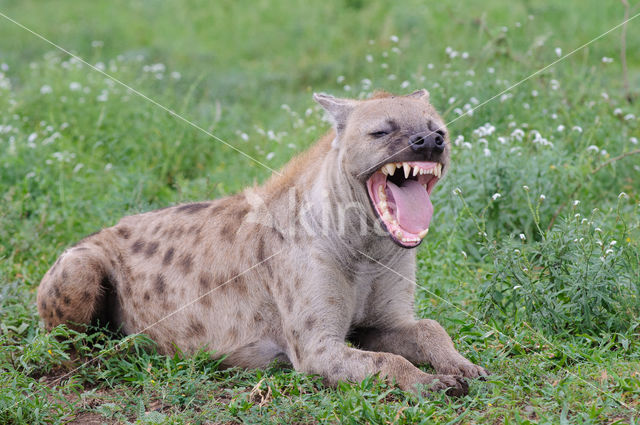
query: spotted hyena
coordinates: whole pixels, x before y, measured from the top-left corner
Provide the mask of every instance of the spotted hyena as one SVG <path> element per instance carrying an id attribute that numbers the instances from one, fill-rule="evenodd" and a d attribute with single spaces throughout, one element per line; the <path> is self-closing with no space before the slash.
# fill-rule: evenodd
<path id="1" fill-rule="evenodd" d="M 38 309 L 47 329 L 63 323 L 73 326 L 99 322 L 111 324 L 126 334 L 146 332 L 164 353 L 171 353 L 177 348 L 188 353 L 203 347 L 225 356 L 224 365 L 252 368 L 265 367 L 275 359 L 291 363 L 296 370 L 321 375 L 330 386 L 340 381 L 360 381 L 368 375 L 381 374 L 406 390 L 419 388 L 448 389 L 453 395 L 468 391 L 463 377 L 483 377 L 487 372 L 458 353 L 446 331 L 435 320 L 414 318 L 415 249 L 427 234 L 434 209 L 429 194 L 449 167 L 450 143 L 444 123 L 430 103 L 426 89 L 402 97 L 383 93 L 363 101 L 336 98 L 321 93 L 313 97 L 329 115 L 335 129 L 261 185 L 219 200 L 185 204 L 123 218 L 118 224 L 90 236 L 65 251 L 45 275 L 38 290 Z M 414 364 L 432 364 L 438 375 L 424 373 Z"/>

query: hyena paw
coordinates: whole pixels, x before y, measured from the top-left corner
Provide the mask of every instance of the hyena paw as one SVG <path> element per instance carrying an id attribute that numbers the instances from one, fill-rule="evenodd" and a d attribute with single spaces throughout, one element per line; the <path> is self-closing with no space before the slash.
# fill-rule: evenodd
<path id="1" fill-rule="evenodd" d="M 435 367 L 438 373 L 452 375 L 460 375 L 467 378 L 483 378 L 491 374 L 486 369 L 478 365 L 474 364 L 460 355 L 459 358 L 451 359 L 449 361 Z"/>
<path id="2" fill-rule="evenodd" d="M 459 397 L 468 394 L 469 389 L 468 384 L 462 376 L 444 375 L 427 375 L 428 377 L 419 383 L 425 386 L 420 389 L 430 392 L 441 391 L 446 391 L 446 394 L 450 396 Z"/>

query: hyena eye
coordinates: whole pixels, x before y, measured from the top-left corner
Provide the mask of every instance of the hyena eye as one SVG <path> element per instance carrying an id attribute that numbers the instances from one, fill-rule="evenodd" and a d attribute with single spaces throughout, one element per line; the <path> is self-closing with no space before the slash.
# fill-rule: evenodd
<path id="1" fill-rule="evenodd" d="M 371 136 L 375 138 L 380 138 L 385 136 L 389 134 L 389 132 L 387 131 L 378 131 L 370 133 Z"/>

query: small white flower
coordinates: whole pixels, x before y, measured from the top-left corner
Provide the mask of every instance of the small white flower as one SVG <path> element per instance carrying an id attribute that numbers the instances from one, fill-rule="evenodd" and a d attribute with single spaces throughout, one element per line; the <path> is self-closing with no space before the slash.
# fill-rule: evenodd
<path id="1" fill-rule="evenodd" d="M 628 198 L 628 196 L 625 192 L 621 192 L 618 196 L 619 199 L 623 198 L 626 199 Z"/>
<path id="2" fill-rule="evenodd" d="M 518 249 L 514 249 L 514 253 L 519 254 L 522 252 Z"/>
<path id="3" fill-rule="evenodd" d="M 599 148 L 598 147 L 594 145 L 591 145 L 586 148 L 587 152 L 593 151 L 595 152 L 599 152 Z"/>
<path id="4" fill-rule="evenodd" d="M 624 117 L 625 120 L 628 121 L 635 119 L 635 115 L 631 113 L 627 114 Z"/>
<path id="5" fill-rule="evenodd" d="M 501 197 L 501 194 L 499 193 L 494 193 L 491 197 L 493 201 L 494 201 Z"/>
<path id="6" fill-rule="evenodd" d="M 69 85 L 70 90 L 74 91 L 78 91 L 81 90 L 82 87 L 80 83 L 76 82 L 71 82 Z"/>
<path id="7" fill-rule="evenodd" d="M 563 56 L 562 55 L 562 49 L 560 47 L 556 47 L 555 50 L 556 55 L 559 57 Z"/>
<path id="8" fill-rule="evenodd" d="M 532 97 L 537 97 L 538 95 L 538 91 L 536 90 L 532 90 L 531 93 Z"/>
<path id="9" fill-rule="evenodd" d="M 487 71 L 489 74 L 493 74 L 495 72 L 495 68 L 491 67 L 489 67 L 488 66 Z"/>
<path id="10" fill-rule="evenodd" d="M 490 149 L 486 148 L 484 148 L 484 155 L 485 157 L 489 157 L 491 156 L 491 152 Z"/>
<path id="11" fill-rule="evenodd" d="M 577 132 L 579 133 L 582 133 L 583 130 L 582 129 L 580 126 L 574 126 L 573 125 L 572 130 Z"/>
<path id="12" fill-rule="evenodd" d="M 613 62 L 613 58 L 608 57 L 604 56 L 603 58 L 602 56 L 602 62 L 605 63 L 611 63 Z"/>
<path id="13" fill-rule="evenodd" d="M 465 260 L 467 259 L 467 255 L 465 251 L 461 251 L 462 254 Z"/>
<path id="14" fill-rule="evenodd" d="M 35 141 L 37 137 L 37 133 L 33 132 L 35 133 L 31 133 L 28 137 L 28 142 L 31 143 Z"/>
<path id="15" fill-rule="evenodd" d="M 104 42 L 99 40 L 95 40 L 91 42 L 91 46 L 94 48 L 101 47 L 104 45 Z"/>
<path id="16" fill-rule="evenodd" d="M 30 172 L 24 176 L 28 179 L 31 179 L 35 177 L 36 175 L 36 173 L 34 172 Z"/>
<path id="17" fill-rule="evenodd" d="M 84 164 L 80 163 L 79 163 L 74 167 L 73 172 L 73 173 L 77 173 L 78 171 L 84 167 Z"/>
<path id="18" fill-rule="evenodd" d="M 47 94 L 52 93 L 53 90 L 52 90 L 51 86 L 47 85 L 43 85 L 40 89 L 40 93 L 43 94 Z"/>
<path id="19" fill-rule="evenodd" d="M 350 91 L 351 90 L 351 86 L 350 85 L 346 85 L 342 88 L 346 91 Z"/>
<path id="20" fill-rule="evenodd" d="M 601 228 L 597 227 L 593 230 L 596 232 L 600 232 L 601 233 L 603 232 Z"/>
<path id="21" fill-rule="evenodd" d="M 428 63 L 427 65 L 427 69 L 434 69 L 434 64 L 432 63 Z"/>
<path id="22" fill-rule="evenodd" d="M 520 233 L 519 236 L 522 241 L 525 241 L 526 239 L 526 237 L 524 233 Z"/>
<path id="23" fill-rule="evenodd" d="M 373 61 L 373 56 L 371 54 L 367 54 L 365 57 L 366 61 L 370 63 L 374 62 Z"/>
<path id="24" fill-rule="evenodd" d="M 459 187 L 455 188 L 452 192 L 453 194 L 457 196 L 462 194 L 462 190 Z"/>
<path id="25" fill-rule="evenodd" d="M 547 197 L 543 194 L 542 193 L 539 197 L 539 198 L 540 201 L 544 201 L 546 198 Z"/>
<path id="26" fill-rule="evenodd" d="M 337 77 L 337 83 L 340 84 L 345 81 L 345 77 L 342 75 L 341 75 Z"/>
<path id="27" fill-rule="evenodd" d="M 515 285 L 513 288 L 513 290 L 516 290 L 522 288 L 522 286 L 520 285 Z M 526 267 L 525 269 L 522 270 L 526 271 Z"/>
<path id="28" fill-rule="evenodd" d="M 605 255 L 606 255 L 610 254 L 614 252 L 612 249 L 608 249 L 605 251 Z"/>
<path id="29" fill-rule="evenodd" d="M 274 152 L 270 152 L 265 156 L 266 160 L 272 160 L 275 155 L 275 153 Z"/>
<path id="30" fill-rule="evenodd" d="M 635 137 L 630 137 L 629 141 L 633 144 L 636 145 L 634 144 L 638 144 L 638 139 Z"/>
<path id="31" fill-rule="evenodd" d="M 390 38 L 391 41 L 395 43 L 396 43 L 400 40 L 399 39 L 397 35 L 391 35 Z"/>
<path id="32" fill-rule="evenodd" d="M 564 125 L 560 125 L 557 127 L 557 131 L 559 132 L 563 132 L 565 128 L 565 126 Z"/>
<path id="33" fill-rule="evenodd" d="M 181 73 L 177 71 L 172 71 L 170 75 L 172 79 L 179 80 L 181 79 Z"/>
<path id="34" fill-rule="evenodd" d="M 617 115 L 622 115 L 623 112 L 621 108 L 615 108 L 613 112 L 614 115 L 619 116 Z"/>
<path id="35" fill-rule="evenodd" d="M 469 57 L 469 53 L 465 51 L 466 52 L 462 52 L 461 57 L 461 58 L 466 59 L 470 58 Z"/>
<path id="36" fill-rule="evenodd" d="M 578 200 L 574 200 L 573 203 L 574 206 L 576 206 L 580 204 L 580 201 Z"/>
<path id="37" fill-rule="evenodd" d="M 612 240 L 609 245 L 611 246 L 615 246 L 617 243 L 617 241 L 616 240 Z"/>
<path id="38" fill-rule="evenodd" d="M 107 172 L 111 170 L 113 166 L 111 165 L 113 164 L 110 163 L 106 164 L 104 168 Z"/>
<path id="39" fill-rule="evenodd" d="M 524 190 L 528 192 L 529 191 L 529 187 L 526 185 L 524 185 L 522 186 Z"/>
<path id="40" fill-rule="evenodd" d="M 404 89 L 405 89 L 410 86 L 410 82 L 405 80 L 401 84 L 401 88 Z"/>

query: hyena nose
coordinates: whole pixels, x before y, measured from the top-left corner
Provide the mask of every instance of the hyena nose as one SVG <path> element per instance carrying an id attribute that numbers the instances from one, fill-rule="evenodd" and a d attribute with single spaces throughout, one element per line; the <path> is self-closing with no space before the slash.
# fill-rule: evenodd
<path id="1" fill-rule="evenodd" d="M 409 144 L 412 150 L 417 153 L 442 153 L 445 148 L 445 142 L 443 136 L 435 132 L 431 132 L 426 134 L 418 134 L 414 135 L 409 138 Z"/>

